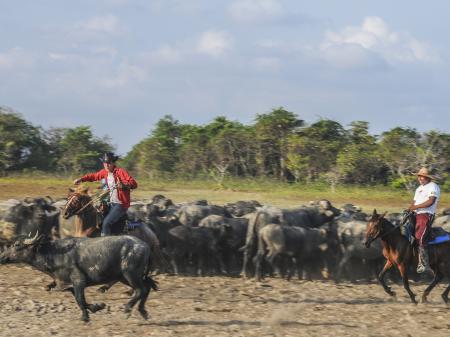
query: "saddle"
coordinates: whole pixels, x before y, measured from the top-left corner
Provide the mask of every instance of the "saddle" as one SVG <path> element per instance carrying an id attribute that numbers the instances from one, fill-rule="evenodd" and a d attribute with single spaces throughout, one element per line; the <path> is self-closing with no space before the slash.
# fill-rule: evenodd
<path id="1" fill-rule="evenodd" d="M 124 232 L 127 222 L 128 218 L 126 212 L 122 217 L 118 219 L 115 223 L 111 224 L 111 235 L 117 235 L 124 234 Z M 96 207 L 98 212 L 97 223 L 97 228 L 101 230 L 102 226 L 103 220 L 108 213 L 110 208 L 108 203 L 103 201 Z"/>
<path id="2" fill-rule="evenodd" d="M 404 211 L 401 223 L 401 231 L 402 235 L 406 237 L 412 246 L 416 242 L 415 235 L 415 218 L 414 213 L 409 211 Z M 426 235 L 427 241 L 427 245 L 435 245 L 443 243 L 450 241 L 450 234 L 443 229 L 439 227 L 431 227 Z"/>

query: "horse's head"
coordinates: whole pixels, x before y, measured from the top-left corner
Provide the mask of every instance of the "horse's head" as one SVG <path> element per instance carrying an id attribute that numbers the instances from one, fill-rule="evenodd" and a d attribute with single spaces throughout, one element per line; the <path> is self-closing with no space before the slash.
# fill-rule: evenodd
<path id="1" fill-rule="evenodd" d="M 376 209 L 374 209 L 372 216 L 367 225 L 367 228 L 365 237 L 365 241 L 364 243 L 367 248 L 369 248 L 372 242 L 378 238 L 383 234 L 383 230 L 384 216 L 388 213 L 386 212 L 381 215 L 377 213 Z"/>
<path id="2" fill-rule="evenodd" d="M 80 186 L 75 189 L 71 188 L 70 187 L 69 191 L 66 204 L 62 211 L 62 215 L 64 219 L 67 219 L 74 215 L 78 214 L 92 199 L 88 193 L 88 187 Z"/>

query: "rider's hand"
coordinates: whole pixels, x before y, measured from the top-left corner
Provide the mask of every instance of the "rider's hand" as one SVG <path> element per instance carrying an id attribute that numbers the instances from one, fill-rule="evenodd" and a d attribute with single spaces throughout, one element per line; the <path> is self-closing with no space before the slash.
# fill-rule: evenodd
<path id="1" fill-rule="evenodd" d="M 130 188 L 130 186 L 121 182 L 118 183 L 118 188 L 122 190 L 129 190 Z"/>
<path id="2" fill-rule="evenodd" d="M 415 205 L 413 204 L 411 204 L 408 209 L 408 210 L 413 211 L 416 209 Z"/>
<path id="3" fill-rule="evenodd" d="M 81 183 L 81 181 L 82 183 L 81 178 L 77 178 L 79 179 L 75 179 L 73 182 L 74 185 L 77 185 Z"/>

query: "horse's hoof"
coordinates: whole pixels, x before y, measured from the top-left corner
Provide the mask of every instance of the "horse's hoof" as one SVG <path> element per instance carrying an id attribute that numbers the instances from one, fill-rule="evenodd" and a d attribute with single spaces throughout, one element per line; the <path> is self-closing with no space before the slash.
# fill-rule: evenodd
<path id="1" fill-rule="evenodd" d="M 149 319 L 149 315 L 147 311 L 145 310 L 139 310 L 140 315 L 141 315 L 144 320 L 148 320 Z"/>
<path id="2" fill-rule="evenodd" d="M 448 297 L 447 297 L 443 295 L 441 295 L 442 298 L 445 303 L 448 304 L 449 300 Z"/>
<path id="3" fill-rule="evenodd" d="M 100 303 L 96 304 L 93 304 L 92 307 L 92 311 L 93 313 L 104 309 L 106 307 L 105 303 Z"/>

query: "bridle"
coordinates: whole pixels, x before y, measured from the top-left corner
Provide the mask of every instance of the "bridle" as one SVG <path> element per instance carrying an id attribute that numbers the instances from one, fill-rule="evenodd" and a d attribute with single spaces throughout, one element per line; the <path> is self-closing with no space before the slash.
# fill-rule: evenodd
<path id="1" fill-rule="evenodd" d="M 92 205 L 96 202 L 102 200 L 105 196 L 113 191 L 118 187 L 114 186 L 112 189 L 108 189 L 93 197 L 84 205 L 79 209 L 69 216 L 78 215 L 90 205 Z M 80 197 L 84 196 L 89 197 L 87 194 L 83 194 L 78 192 L 74 192 L 69 198 L 63 211 L 65 213 L 70 209 L 74 207 L 68 207 L 72 202 L 75 197 Z M 95 206 L 93 206 L 97 213 L 103 213 Z"/>
<path id="2" fill-rule="evenodd" d="M 407 210 L 403 212 L 402 221 L 397 225 L 393 226 L 393 228 L 382 234 L 380 233 L 371 241 L 373 241 L 379 238 L 382 239 L 388 235 L 392 233 L 397 229 L 404 225 L 409 218 L 413 213 L 412 211 Z M 378 223 L 379 222 L 382 220 L 388 221 L 383 217 L 380 217 L 380 219 L 378 219 Z"/>

